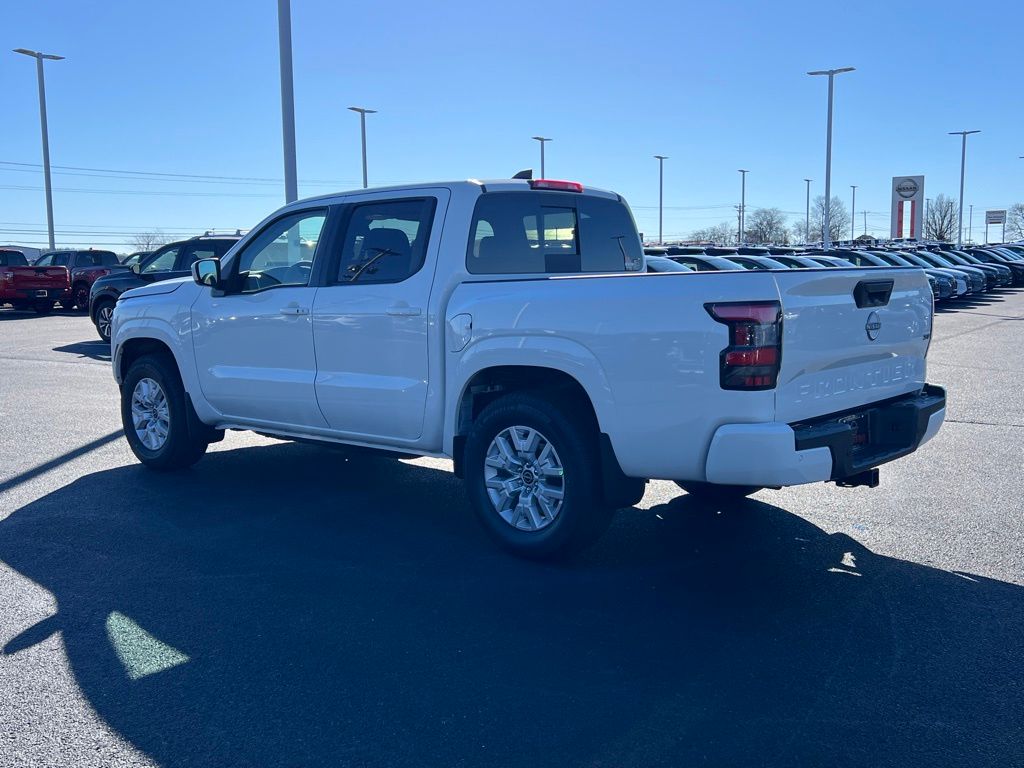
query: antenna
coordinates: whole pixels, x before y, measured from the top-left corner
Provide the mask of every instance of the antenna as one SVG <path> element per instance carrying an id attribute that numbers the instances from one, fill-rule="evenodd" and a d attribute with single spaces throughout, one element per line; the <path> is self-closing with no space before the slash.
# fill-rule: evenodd
<path id="1" fill-rule="evenodd" d="M 516 173 L 511 177 L 514 179 L 518 179 L 533 180 L 533 169 L 525 169 Z"/>

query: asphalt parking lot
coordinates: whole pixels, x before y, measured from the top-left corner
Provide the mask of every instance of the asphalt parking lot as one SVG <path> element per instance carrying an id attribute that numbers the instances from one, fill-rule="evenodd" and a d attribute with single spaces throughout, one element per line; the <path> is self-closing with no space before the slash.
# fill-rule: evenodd
<path id="1" fill-rule="evenodd" d="M 622 511 L 601 544 L 572 563 L 556 566 L 520 562 L 495 551 L 474 520 L 446 461 L 370 458 L 232 433 L 189 472 L 164 476 L 139 467 L 120 434 L 117 391 L 109 370 L 109 353 L 84 315 L 0 313 L 0 765 L 71 765 L 678 766 L 1024 766 L 1024 387 L 1024 290 L 1007 292 L 937 313 L 929 379 L 949 389 L 948 421 L 938 437 L 911 457 L 883 468 L 881 488 L 849 490 L 823 485 L 762 493 L 725 511 L 700 507 L 669 483 L 653 482 L 640 506 Z"/>

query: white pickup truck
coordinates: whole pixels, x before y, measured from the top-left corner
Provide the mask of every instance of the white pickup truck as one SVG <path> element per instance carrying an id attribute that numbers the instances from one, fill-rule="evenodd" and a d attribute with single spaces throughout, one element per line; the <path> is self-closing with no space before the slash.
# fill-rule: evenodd
<path id="1" fill-rule="evenodd" d="M 877 485 L 877 465 L 910 453 L 937 433 L 944 418 L 945 393 L 924 380 L 932 326 L 932 299 L 926 275 L 915 267 L 646 274 L 642 249 L 630 211 L 618 194 L 546 179 L 424 184 L 336 194 L 289 204 L 258 225 L 220 260 L 198 261 L 190 278 L 155 283 L 122 294 L 113 317 L 112 364 L 120 388 L 125 434 L 138 460 L 158 470 L 188 467 L 227 429 L 251 430 L 281 438 L 345 444 L 401 454 L 450 457 L 485 528 L 504 546 L 529 558 L 557 556 L 592 542 L 606 527 L 614 509 L 639 502 L 647 478 L 673 479 L 689 492 L 723 501 L 765 488 L 831 480 L 843 485 Z"/>

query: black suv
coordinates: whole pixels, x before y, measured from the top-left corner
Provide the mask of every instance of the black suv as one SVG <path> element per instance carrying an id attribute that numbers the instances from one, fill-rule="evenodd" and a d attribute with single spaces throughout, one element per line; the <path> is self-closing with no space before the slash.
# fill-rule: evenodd
<path id="1" fill-rule="evenodd" d="M 109 343 L 111 317 L 118 298 L 123 292 L 154 282 L 189 276 L 192 262 L 207 258 L 220 258 L 240 239 L 240 235 L 204 235 L 166 245 L 144 258 L 129 270 L 99 278 L 92 286 L 89 299 L 89 314 L 101 339 Z"/>

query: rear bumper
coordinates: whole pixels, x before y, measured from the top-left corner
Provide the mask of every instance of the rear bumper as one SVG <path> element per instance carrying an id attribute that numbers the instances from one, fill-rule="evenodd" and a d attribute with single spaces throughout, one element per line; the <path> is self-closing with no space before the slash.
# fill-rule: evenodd
<path id="1" fill-rule="evenodd" d="M 920 392 L 848 412 L 830 415 L 794 425 L 781 423 L 724 425 L 717 430 L 712 440 L 706 464 L 706 480 L 711 483 L 735 485 L 782 486 L 843 479 L 912 453 L 937 433 L 944 419 L 946 396 L 942 388 L 927 384 Z M 863 414 L 869 425 L 869 441 L 855 446 L 855 430 L 848 419 Z"/>

